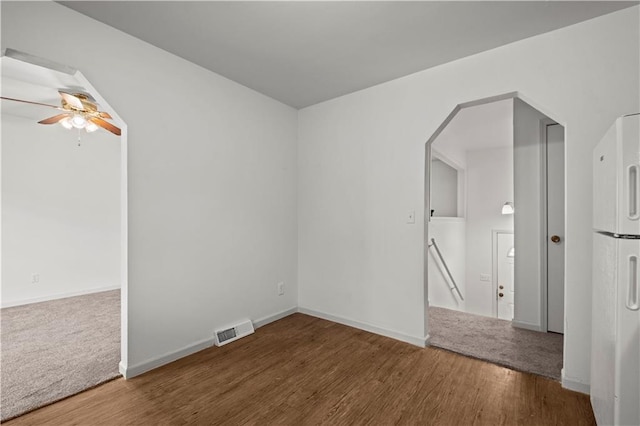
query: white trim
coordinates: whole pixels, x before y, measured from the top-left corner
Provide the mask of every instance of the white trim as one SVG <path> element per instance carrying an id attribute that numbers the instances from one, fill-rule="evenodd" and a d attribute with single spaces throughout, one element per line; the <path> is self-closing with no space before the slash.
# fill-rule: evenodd
<path id="1" fill-rule="evenodd" d="M 310 309 L 302 307 L 298 307 L 298 312 L 337 323 L 369 332 L 402 341 L 422 348 L 426 347 L 429 336 L 421 337 L 413 336 L 392 330 L 376 326 L 368 323 L 362 322 L 347 318 Z"/>
<path id="2" fill-rule="evenodd" d="M 547 161 L 547 126 L 551 121 L 548 119 L 542 119 L 539 124 L 540 142 L 540 225 L 540 284 L 539 292 L 540 294 L 540 327 L 541 331 L 547 332 L 548 308 L 548 247 L 547 243 L 548 233 L 548 184 Z"/>
<path id="3" fill-rule="evenodd" d="M 122 360 L 119 365 L 119 370 L 125 379 L 129 379 L 164 365 L 195 353 L 213 346 L 215 341 L 215 337 L 210 337 L 199 341 L 175 351 L 169 352 L 163 355 L 137 364 L 133 366 L 129 367 Z M 256 329 L 295 313 L 298 312 L 298 308 L 295 307 L 252 321 Z"/>
<path id="4" fill-rule="evenodd" d="M 44 58 L 42 58 L 9 48 L 5 48 L 2 52 L 1 56 L 3 56 L 21 61 L 27 63 L 59 72 L 70 75 L 74 75 L 77 71 L 76 69 L 67 65 L 57 63 Z"/>
<path id="5" fill-rule="evenodd" d="M 432 219 L 431 214 L 431 206 L 430 202 L 431 194 L 431 175 L 432 147 L 431 142 L 438 136 L 436 136 L 426 143 L 425 150 L 424 189 L 423 187 L 424 199 L 423 226 L 423 279 L 422 287 L 423 293 L 423 318 L 422 325 L 424 334 L 428 336 L 429 330 L 428 318 L 429 300 L 429 282 L 428 278 L 429 266 L 430 230 L 431 226 L 430 223 Z M 450 119 L 448 116 L 444 126 L 435 131 L 439 134 L 458 111 L 454 110 Z"/>
<path id="6" fill-rule="evenodd" d="M 253 321 L 253 325 L 255 329 L 257 329 L 266 325 L 291 315 L 298 312 L 298 307 L 294 307 L 271 315 L 269 315 Z"/>
<path id="7" fill-rule="evenodd" d="M 509 92 L 498 95 L 461 103 L 457 104 L 436 130 L 426 142 L 429 146 L 442 132 L 453 119 L 461 109 L 495 102 L 508 99 L 518 98 L 522 99 L 522 95 L 518 92 Z"/>
<path id="8" fill-rule="evenodd" d="M 431 217 L 431 221 L 436 222 L 465 222 L 467 218 L 461 217 L 457 217 L 433 216 L 435 217 Z"/>
<path id="9" fill-rule="evenodd" d="M 512 327 L 520 328 L 530 330 L 542 332 L 543 331 L 540 325 L 539 324 L 535 324 L 523 321 L 519 321 L 514 319 L 511 323 Z"/>
<path id="10" fill-rule="evenodd" d="M 565 375 L 564 368 L 561 371 L 561 383 L 563 388 L 578 392 L 589 395 L 590 393 L 590 384 L 586 383 L 574 378 L 569 378 Z"/>
<path id="11" fill-rule="evenodd" d="M 120 265 L 121 287 L 121 313 L 120 317 L 121 339 L 121 361 L 126 363 L 128 359 L 128 346 L 129 342 L 128 325 L 128 224 L 128 127 L 126 123 L 100 94 L 97 90 L 80 71 L 76 71 L 74 75 L 86 90 L 87 89 L 100 105 L 104 111 L 108 112 L 112 117 L 114 122 L 121 128 L 120 143 Z"/>
<path id="12" fill-rule="evenodd" d="M 121 360 L 119 367 L 120 372 L 126 380 L 159 367 L 195 353 L 213 346 L 214 342 L 214 337 L 209 337 L 211 338 L 204 339 L 175 351 L 169 352 L 165 354 L 137 364 L 128 368 Z"/>
<path id="13" fill-rule="evenodd" d="M 109 286 L 99 287 L 77 291 L 71 292 L 59 293 L 51 295 L 25 299 L 16 300 L 7 302 L 2 301 L 1 308 L 6 308 L 20 306 L 29 304 L 38 303 L 72 297 L 79 296 L 108 291 L 117 290 L 121 288 L 118 284 L 114 286 Z"/>

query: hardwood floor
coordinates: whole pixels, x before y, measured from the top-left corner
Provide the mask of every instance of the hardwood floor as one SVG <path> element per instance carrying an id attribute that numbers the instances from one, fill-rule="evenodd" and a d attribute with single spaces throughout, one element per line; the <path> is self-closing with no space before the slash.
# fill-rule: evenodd
<path id="1" fill-rule="evenodd" d="M 301 314 L 296 314 L 259 329 L 255 334 L 223 347 L 208 349 L 128 381 L 118 379 L 10 421 L 11 426 L 26 425 L 223 424 L 295 425 L 314 424 L 348 425 L 352 424 L 515 425 L 595 425 L 588 396 L 562 389 L 559 383 L 542 377 L 515 371 L 434 348 L 422 349 L 394 340 Z"/>

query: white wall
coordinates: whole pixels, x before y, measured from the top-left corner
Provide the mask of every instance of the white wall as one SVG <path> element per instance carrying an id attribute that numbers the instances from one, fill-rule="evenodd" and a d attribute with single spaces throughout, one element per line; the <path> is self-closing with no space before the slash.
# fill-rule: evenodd
<path id="1" fill-rule="evenodd" d="M 449 132 L 445 131 L 438 136 L 438 138 L 432 145 L 432 152 L 436 157 L 445 159 L 450 164 L 455 164 L 460 169 L 464 169 L 466 166 L 466 154 L 465 149 L 457 144 L 457 139 Z"/>
<path id="2" fill-rule="evenodd" d="M 103 131 L 82 135 L 82 146 L 77 146 L 77 132 L 67 130 L 59 126 L 45 126 L 37 124 L 35 120 L 9 115 L 2 113 L 2 154 L 2 307 L 120 287 L 120 139 Z M 33 273 L 39 274 L 39 282 L 35 284 L 31 282 Z"/>
<path id="3" fill-rule="evenodd" d="M 298 257 L 299 305 L 418 338 L 425 337 L 426 325 L 423 265 L 424 142 L 458 103 L 518 90 L 536 106 L 561 122 L 567 130 L 567 221 L 565 378 L 588 384 L 589 368 L 591 271 L 583 266 L 591 257 L 591 150 L 616 116 L 639 110 L 638 6 L 479 54 L 300 110 L 297 128 L 295 110 L 52 2 L 2 2 L 2 45 L 78 67 L 129 125 L 129 358 L 124 361 L 133 366 L 209 338 L 214 327 L 241 317 L 257 318 L 295 306 Z M 286 296 L 276 297 L 275 282 L 283 280 L 287 285 Z M 417 211 L 416 225 L 405 223 L 409 209 Z"/>
<path id="4" fill-rule="evenodd" d="M 330 313 L 417 337 L 426 335 L 425 290 L 423 285 L 424 215 L 424 144 L 457 104 L 518 90 L 537 107 L 566 126 L 567 209 L 566 248 L 566 285 L 565 384 L 578 387 L 589 382 L 589 365 L 591 298 L 591 270 L 584 267 L 591 259 L 591 151 L 617 115 L 639 110 L 639 7 L 634 7 L 573 26 L 514 43 L 303 109 L 299 113 L 299 303 L 302 307 Z M 406 211 L 416 210 L 416 224 L 406 224 Z"/>
<path id="5" fill-rule="evenodd" d="M 515 259 L 515 284 L 514 325 L 541 330 L 541 317 L 540 313 L 541 295 L 541 268 L 539 260 L 541 256 L 541 182 L 540 178 L 541 164 L 541 120 L 546 118 L 543 114 L 517 98 L 514 102 L 514 167 L 516 171 L 515 181 L 516 195 L 514 202 L 515 216 L 515 248 L 517 255 Z"/>
<path id="6" fill-rule="evenodd" d="M 494 316 L 493 307 L 495 296 L 493 290 L 492 281 L 480 281 L 481 274 L 491 277 L 492 273 L 492 230 L 513 230 L 513 215 L 501 215 L 502 205 L 507 201 L 513 201 L 514 191 L 514 185 L 513 148 L 497 148 L 483 150 L 467 151 L 467 173 L 468 179 L 467 206 L 466 247 L 466 286 L 467 292 L 466 311 L 471 313 L 488 316 Z"/>
<path id="7" fill-rule="evenodd" d="M 428 274 L 430 286 L 429 293 L 429 305 L 462 311 L 466 311 L 466 304 L 469 298 L 466 286 L 466 224 L 464 218 L 442 218 L 434 217 L 430 225 L 430 237 L 435 240 L 455 281 L 464 299 L 460 299 L 457 292 L 450 290 L 453 286 L 434 247 L 430 247 L 428 258 Z"/>
<path id="8" fill-rule="evenodd" d="M 83 73 L 128 125 L 129 228 L 128 359 L 122 360 L 130 369 L 212 338 L 214 329 L 242 318 L 258 319 L 295 307 L 297 303 L 297 269 L 296 160 L 297 114 L 296 110 L 53 2 L 2 2 L 2 45 L 75 67 Z M 277 296 L 276 283 L 285 281 L 285 296 Z"/>
<path id="9" fill-rule="evenodd" d="M 431 207 L 434 211 L 434 216 L 439 217 L 457 217 L 458 213 L 458 170 L 439 160 L 433 159 L 431 163 Z"/>

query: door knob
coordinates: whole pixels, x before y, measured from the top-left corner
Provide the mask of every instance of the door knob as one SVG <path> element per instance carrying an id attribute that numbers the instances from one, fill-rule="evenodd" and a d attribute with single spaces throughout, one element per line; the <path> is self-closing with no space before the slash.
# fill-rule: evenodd
<path id="1" fill-rule="evenodd" d="M 501 285 L 500 284 L 499 289 L 504 289 L 504 287 L 505 286 Z"/>
<path id="2" fill-rule="evenodd" d="M 551 236 L 550 240 L 554 243 L 559 243 L 561 239 L 560 238 L 558 235 L 555 235 Z"/>
<path id="3" fill-rule="evenodd" d="M 503 296 L 504 298 L 504 294 L 501 292 L 497 294 L 499 295 L 498 296 L 502 298 Z"/>

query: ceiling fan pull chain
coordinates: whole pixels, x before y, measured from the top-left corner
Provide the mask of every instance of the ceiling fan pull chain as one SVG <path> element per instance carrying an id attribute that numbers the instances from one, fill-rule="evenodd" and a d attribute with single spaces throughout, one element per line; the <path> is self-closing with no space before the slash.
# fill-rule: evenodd
<path id="1" fill-rule="evenodd" d="M 77 130 L 78 138 L 78 146 L 81 146 L 81 134 L 80 130 L 82 129 L 78 128 Z"/>

